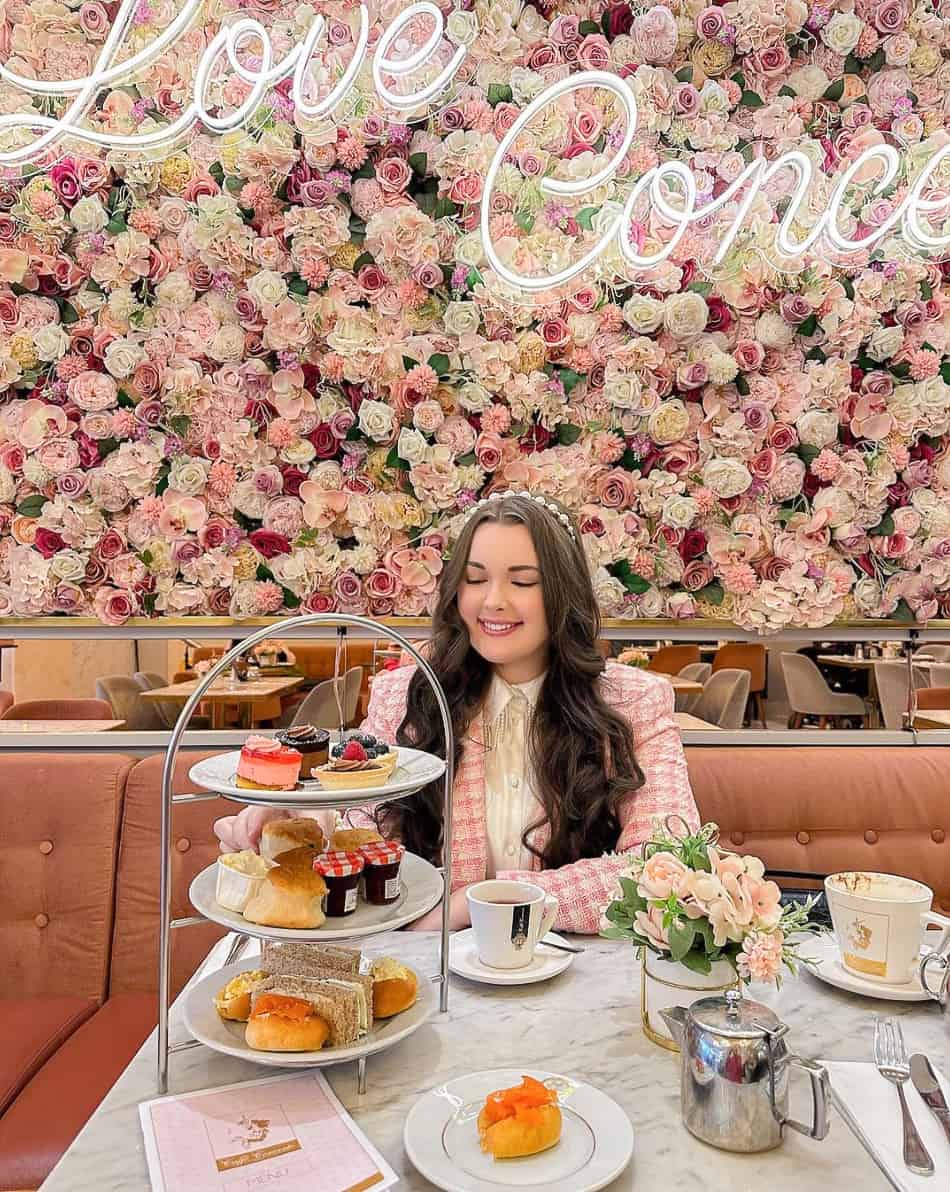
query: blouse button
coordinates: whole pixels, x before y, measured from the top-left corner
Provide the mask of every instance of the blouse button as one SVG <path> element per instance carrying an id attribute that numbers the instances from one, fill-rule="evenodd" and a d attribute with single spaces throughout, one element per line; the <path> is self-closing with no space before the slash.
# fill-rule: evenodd
<path id="1" fill-rule="evenodd" d="M 520 787 L 520 781 L 517 777 L 513 777 L 510 781 L 511 787 L 516 790 Z"/>
<path id="2" fill-rule="evenodd" d="M 515 850 L 514 845 L 508 845 L 506 849 L 506 853 L 509 857 L 514 856 Z"/>

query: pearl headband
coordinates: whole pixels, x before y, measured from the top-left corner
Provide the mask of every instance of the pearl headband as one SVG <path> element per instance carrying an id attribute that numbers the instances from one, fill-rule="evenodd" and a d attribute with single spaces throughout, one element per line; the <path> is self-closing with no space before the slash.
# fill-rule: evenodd
<path id="1" fill-rule="evenodd" d="M 543 496 L 517 490 L 507 490 L 499 492 L 495 492 L 477 502 L 467 513 L 463 525 L 479 510 L 490 506 L 505 498 L 515 496 L 530 500 L 544 508 L 554 515 L 567 531 L 572 541 L 576 541 L 576 536 L 569 517 L 552 502 L 547 501 Z"/>

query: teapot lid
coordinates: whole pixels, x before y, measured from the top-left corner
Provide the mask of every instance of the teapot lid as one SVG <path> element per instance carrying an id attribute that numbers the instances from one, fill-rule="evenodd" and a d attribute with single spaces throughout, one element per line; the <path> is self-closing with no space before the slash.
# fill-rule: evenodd
<path id="1" fill-rule="evenodd" d="M 698 1026 L 721 1036 L 736 1038 L 759 1038 L 768 1033 L 784 1033 L 783 1024 L 770 1008 L 753 1000 L 743 997 L 739 990 L 727 990 L 724 996 L 707 997 L 694 1002 L 688 1011 Z"/>

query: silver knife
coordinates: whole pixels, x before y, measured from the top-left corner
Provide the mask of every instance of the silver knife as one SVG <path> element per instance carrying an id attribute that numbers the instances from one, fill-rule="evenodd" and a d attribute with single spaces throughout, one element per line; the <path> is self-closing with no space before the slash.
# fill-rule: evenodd
<path id="1" fill-rule="evenodd" d="M 950 1113 L 943 1093 L 927 1057 L 919 1053 L 914 1053 L 910 1059 L 910 1069 L 912 1082 L 917 1091 L 943 1127 L 950 1142 Z"/>

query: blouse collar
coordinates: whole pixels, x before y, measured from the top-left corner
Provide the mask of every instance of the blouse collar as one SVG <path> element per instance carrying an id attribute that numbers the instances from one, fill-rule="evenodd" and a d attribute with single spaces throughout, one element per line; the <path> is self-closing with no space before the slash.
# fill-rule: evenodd
<path id="1" fill-rule="evenodd" d="M 485 704 L 484 719 L 486 725 L 492 724 L 504 710 L 511 699 L 520 693 L 527 699 L 529 707 L 533 710 L 536 704 L 546 676 L 546 672 L 527 682 L 518 684 L 511 684 L 506 681 L 495 670 Z"/>

